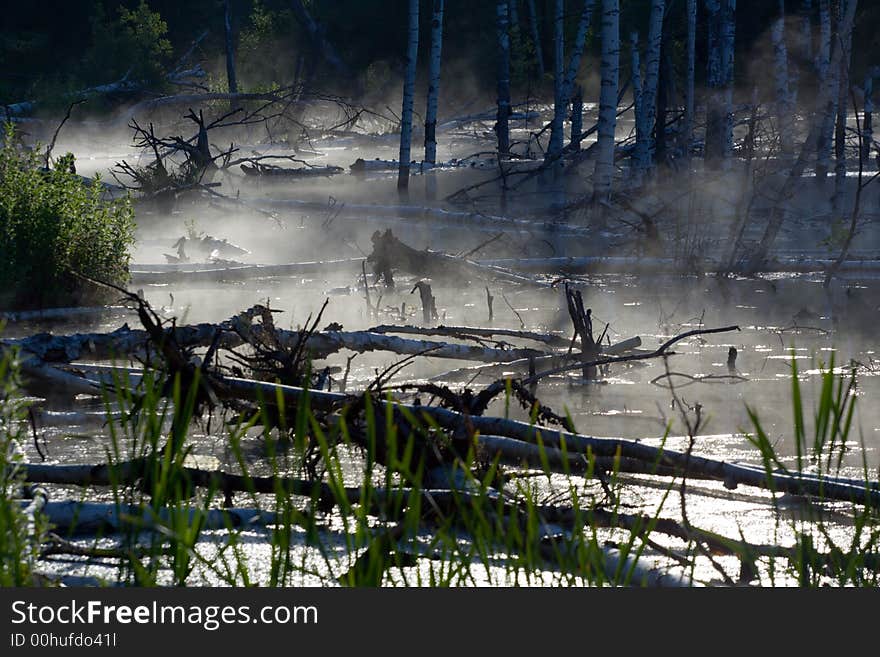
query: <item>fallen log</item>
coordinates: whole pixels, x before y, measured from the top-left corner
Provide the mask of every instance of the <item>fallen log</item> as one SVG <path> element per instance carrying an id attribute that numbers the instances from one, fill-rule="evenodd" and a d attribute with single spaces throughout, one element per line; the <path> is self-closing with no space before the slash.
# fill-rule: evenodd
<path id="1" fill-rule="evenodd" d="M 483 265 L 474 261 L 431 250 L 419 251 L 404 243 L 395 236 L 390 228 L 383 233 L 377 230 L 372 236 L 373 250 L 367 258 L 367 263 L 371 263 L 375 274 L 385 280 L 386 286 L 393 287 L 393 270 L 398 269 L 415 276 L 429 278 L 443 277 L 467 281 L 475 278 L 481 280 L 503 280 L 508 282 L 538 287 L 551 287 L 549 283 L 511 272 L 497 267 Z"/>
<path id="2" fill-rule="evenodd" d="M 466 415 L 444 408 L 407 405 L 396 401 L 376 400 L 383 406 L 390 406 L 428 424 L 433 423 L 453 432 L 459 431 L 469 434 L 497 435 L 586 455 L 629 458 L 681 470 L 692 476 L 720 481 L 728 488 L 746 485 L 779 492 L 813 496 L 823 500 L 841 500 L 880 508 L 880 487 L 877 482 L 865 481 L 859 487 L 833 477 L 801 476 L 797 473 L 768 472 L 758 467 L 730 463 L 683 452 L 654 447 L 633 440 L 593 437 L 504 418 Z M 226 393 L 255 402 L 274 399 L 279 393 L 290 407 L 294 407 L 306 397 L 313 408 L 329 411 L 342 411 L 353 399 L 345 394 L 310 390 L 277 384 L 223 377 Z"/>
<path id="3" fill-rule="evenodd" d="M 328 177 L 342 173 L 343 169 L 337 166 L 325 166 L 301 167 L 292 169 L 271 165 L 257 164 L 250 166 L 243 164 L 239 165 L 241 169 L 247 176 L 266 177 L 301 178 L 324 177 Z"/>
<path id="4" fill-rule="evenodd" d="M 639 257 L 587 256 L 577 257 L 524 258 L 507 258 L 480 260 L 484 266 L 499 267 L 515 271 L 550 273 L 604 273 L 649 274 L 665 273 L 674 274 L 695 270 L 706 273 L 725 273 L 726 268 L 723 263 L 711 259 L 683 262 L 670 258 Z M 768 259 L 755 273 L 783 272 L 788 273 L 806 273 L 823 272 L 834 264 L 833 260 L 808 258 L 796 259 Z M 850 259 L 842 263 L 840 271 L 847 272 L 873 272 L 880 271 L 880 259 Z"/>
<path id="5" fill-rule="evenodd" d="M 562 355 L 550 355 L 511 361 L 504 363 L 461 368 L 431 377 L 428 381 L 445 381 L 462 380 L 469 381 L 480 375 L 497 377 L 513 371 L 530 371 L 538 367 L 551 368 L 563 367 L 578 358 L 567 354 Z M 618 356 L 635 350 L 642 345 L 640 337 L 636 336 L 617 343 L 600 347 L 600 354 L 604 356 Z"/>
<path id="6" fill-rule="evenodd" d="M 0 312 L 0 322 L 17 322 L 54 321 L 73 319 L 91 315 L 128 314 L 135 312 L 132 308 L 125 306 L 95 306 L 91 307 L 48 308 L 39 310 Z"/>
<path id="7" fill-rule="evenodd" d="M 366 331 L 327 331 L 310 333 L 306 342 L 306 348 L 314 358 L 323 358 L 342 349 L 359 352 L 386 351 L 407 355 L 423 355 L 428 357 L 489 362 L 501 362 L 543 356 L 546 352 L 525 348 L 494 348 L 481 346 L 408 339 Z M 81 359 L 104 360 L 127 357 L 139 353 L 146 348 L 149 338 L 147 330 L 131 329 L 126 325 L 112 332 L 63 335 L 42 334 L 0 341 L 0 348 L 16 347 L 22 351 L 26 363 L 33 362 L 36 369 L 48 363 L 69 363 Z M 165 334 L 183 348 L 210 346 L 216 338 L 219 347 L 232 348 L 245 344 L 245 339 L 233 329 L 232 324 L 209 324 L 205 323 L 166 329 Z M 280 344 L 291 349 L 298 345 L 300 332 L 275 329 L 276 336 Z M 253 330 L 259 335 L 260 326 Z"/>
<path id="8" fill-rule="evenodd" d="M 353 273 L 359 268 L 363 258 L 294 263 L 273 265 L 245 265 L 233 267 L 219 267 L 209 264 L 184 264 L 168 266 L 164 265 L 132 265 L 131 276 L 131 285 L 167 284 L 177 282 L 209 282 L 246 280 L 256 278 L 298 276 L 317 273 L 349 270 Z"/>
<path id="9" fill-rule="evenodd" d="M 541 342 L 551 347 L 566 348 L 570 345 L 570 340 L 556 335 L 540 333 L 522 330 L 495 328 L 455 326 L 419 327 L 408 325 L 382 325 L 367 329 L 371 332 L 384 334 L 393 333 L 415 335 L 438 335 L 448 337 L 464 339 L 485 338 L 492 338 L 496 336 L 512 337 Z"/>

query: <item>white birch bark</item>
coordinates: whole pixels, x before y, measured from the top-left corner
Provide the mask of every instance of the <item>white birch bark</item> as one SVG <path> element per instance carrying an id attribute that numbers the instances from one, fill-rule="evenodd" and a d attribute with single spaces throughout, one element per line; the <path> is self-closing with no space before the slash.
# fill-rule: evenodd
<path id="1" fill-rule="evenodd" d="M 399 157 L 398 189 L 404 190 L 408 188 L 410 168 L 412 123 L 416 69 L 418 52 L 419 30 L 419 0 L 409 0 L 409 9 L 407 60 L 406 74 L 404 84 L 401 120 L 401 135 Z"/>
<path id="2" fill-rule="evenodd" d="M 570 142 L 572 150 L 577 151 L 581 149 L 581 142 L 583 135 L 583 98 L 581 86 L 577 86 L 573 92 L 572 103 L 571 126 Z"/>
<path id="3" fill-rule="evenodd" d="M 788 215 L 788 201 L 795 192 L 795 186 L 802 176 L 817 147 L 823 126 L 817 111 L 817 118 L 812 123 L 809 133 L 791 170 L 786 178 L 782 188 L 776 195 L 763 236 L 755 246 L 745 268 L 748 271 L 756 271 L 764 265 L 781 227 Z M 853 0 L 847 4 L 846 12 L 840 22 L 842 34 L 851 33 L 858 1 Z M 839 67 L 844 52 L 839 41 L 832 44 L 829 66 L 831 70 Z M 827 107 L 832 101 L 827 87 L 820 86 L 819 95 L 815 102 L 817 108 Z"/>
<path id="4" fill-rule="evenodd" d="M 728 168 L 734 150 L 733 135 L 733 92 L 734 70 L 735 35 L 736 22 L 735 18 L 736 6 L 736 0 L 723 0 L 722 7 L 723 16 L 721 34 L 722 49 L 721 60 L 723 71 L 724 91 L 723 98 L 724 122 L 723 165 Z"/>
<path id="5" fill-rule="evenodd" d="M 433 10 L 431 28 L 431 38 L 429 83 L 426 106 L 425 135 L 425 161 L 431 164 L 436 164 L 436 134 L 442 50 L 444 0 L 433 0 Z"/>
<path id="6" fill-rule="evenodd" d="M 619 81 L 619 64 L 620 46 L 619 23 L 620 13 L 619 0 L 603 0 L 602 29 L 601 89 L 597 144 L 598 153 L 594 174 L 594 201 L 608 200 L 611 193 L 614 170 L 614 158 L 617 100 Z"/>
<path id="7" fill-rule="evenodd" d="M 839 32 L 839 40 L 842 48 L 839 69 L 837 113 L 835 127 L 835 191 L 832 200 L 834 218 L 841 218 L 845 211 L 847 193 L 846 186 L 847 159 L 846 150 L 846 138 L 847 116 L 849 105 L 850 78 L 849 73 L 852 49 L 852 29 L 845 32 Z M 842 24 L 843 17 L 850 3 L 857 4 L 857 0 L 840 0 L 838 7 L 838 25 Z"/>
<path id="8" fill-rule="evenodd" d="M 785 0 L 779 0 L 779 15 L 772 25 L 771 30 L 771 39 L 774 51 L 774 70 L 776 101 L 776 109 L 781 157 L 784 163 L 789 163 L 793 152 L 794 105 L 791 94 L 791 89 L 788 71 L 788 55 L 785 40 Z"/>
<path id="9" fill-rule="evenodd" d="M 652 0 L 646 51 L 645 74 L 644 86 L 642 92 L 642 104 L 641 121 L 637 123 L 636 164 L 637 170 L 644 172 L 651 168 L 654 149 L 652 134 L 656 120 L 660 57 L 661 51 L 663 21 L 665 9 L 665 0 Z"/>
<path id="10" fill-rule="evenodd" d="M 563 147 L 563 124 L 565 112 L 564 87 L 564 0 L 555 0 L 554 21 L 554 114 L 551 126 L 551 134 L 547 154 L 547 162 L 558 160 L 561 155 Z"/>
<path id="11" fill-rule="evenodd" d="M 550 157 L 557 157 L 561 154 L 563 139 L 562 131 L 564 114 L 572 97 L 572 93 L 579 70 L 587 33 L 590 27 L 594 4 L 594 0 L 584 0 L 576 34 L 563 80 L 559 98 L 555 107 L 554 120 L 551 125 L 551 141 Z M 557 129 L 560 134 L 553 134 Z M 557 13 L 557 26 L 559 25 Z"/>
<path id="12" fill-rule="evenodd" d="M 556 94 L 553 121 L 550 126 L 550 147 L 548 153 L 549 158 L 557 158 L 562 154 L 563 132 L 563 122 L 566 110 L 571 100 L 576 78 L 581 66 L 581 61 L 593 13 L 593 6 L 596 0 L 584 0 L 580 18 L 565 73 L 562 77 L 562 83 L 561 88 L 556 90 Z M 557 4 L 556 9 L 556 37 L 561 45 L 564 37 L 561 9 L 564 9 L 564 2 L 562 7 Z M 558 45 L 556 54 L 563 60 L 565 55 L 564 50 L 564 44 L 561 51 Z M 557 76 L 559 73 L 559 66 L 557 62 Z"/>
<path id="13" fill-rule="evenodd" d="M 724 78 L 721 57 L 721 23 L 722 19 L 721 0 L 704 0 L 707 16 L 707 73 L 706 84 L 708 88 L 706 126 L 704 146 L 704 158 L 709 166 L 715 166 L 720 159 L 723 148 L 722 144 L 724 124 L 722 90 Z"/>
<path id="14" fill-rule="evenodd" d="M 863 88 L 864 94 L 864 105 L 863 110 L 864 114 L 863 123 L 862 154 L 862 158 L 865 162 L 868 160 L 873 149 L 873 113 L 874 109 L 873 86 L 873 70 L 866 75 Z"/>
<path id="15" fill-rule="evenodd" d="M 591 24 L 592 17 L 595 0 L 584 0 L 576 34 L 569 60 L 565 78 L 563 93 L 566 104 L 571 98 L 576 78 L 580 68 L 580 64 L 586 40 L 586 36 Z"/>
<path id="16" fill-rule="evenodd" d="M 637 31 L 632 31 L 631 36 L 631 79 L 633 98 L 633 105 L 634 123 L 638 140 L 639 128 L 643 123 L 643 95 L 641 75 L 640 48 L 639 50 L 639 35 Z M 640 176 L 640 167 L 637 160 L 639 153 L 638 148 L 634 149 L 631 161 L 631 171 L 634 178 Z M 634 184 L 638 184 L 637 180 Z"/>
<path id="17" fill-rule="evenodd" d="M 832 144 L 832 139 L 838 92 L 839 72 L 838 67 L 831 67 L 832 37 L 830 0 L 819 0 L 820 30 L 820 45 L 816 65 L 819 76 L 823 97 L 827 98 L 827 104 L 819 108 L 821 127 L 817 150 L 816 176 L 818 181 L 825 180 L 830 167 Z"/>
<path id="18" fill-rule="evenodd" d="M 497 109 L 495 129 L 497 137 L 498 150 L 499 158 L 509 154 L 510 148 L 509 125 L 510 105 L 510 40 L 509 33 L 508 0 L 498 0 L 496 6 L 496 26 L 498 49 L 497 89 Z"/>
<path id="19" fill-rule="evenodd" d="M 687 0 L 687 72 L 684 123 L 682 133 L 682 145 L 684 157 L 689 160 L 693 134 L 695 107 L 695 73 L 697 0 Z"/>
<path id="20" fill-rule="evenodd" d="M 540 30 L 538 17 L 535 4 L 535 0 L 527 0 L 527 4 L 529 12 L 532 39 L 535 52 L 535 56 L 539 77 L 543 78 L 546 69 L 545 68 L 542 46 L 540 36 Z"/>

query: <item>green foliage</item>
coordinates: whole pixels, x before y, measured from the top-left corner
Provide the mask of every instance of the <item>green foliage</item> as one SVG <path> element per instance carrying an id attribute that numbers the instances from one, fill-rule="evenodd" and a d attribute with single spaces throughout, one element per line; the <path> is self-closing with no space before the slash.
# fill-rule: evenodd
<path id="1" fill-rule="evenodd" d="M 132 81 L 158 82 L 167 69 L 172 53 L 171 43 L 166 37 L 168 26 L 159 13 L 152 11 L 145 0 L 141 0 L 140 4 L 132 11 L 121 5 L 115 17 L 107 15 L 100 4 L 96 5 L 91 21 L 93 43 L 85 59 L 85 77 L 93 82 L 105 82 L 125 76 Z"/>
<path id="2" fill-rule="evenodd" d="M 89 186 L 73 172 L 73 155 L 62 156 L 51 171 L 42 170 L 38 149 L 27 151 L 16 142 L 13 128 L 7 125 L 4 142 L 0 148 L 0 254 L 0 308 L 43 307 L 50 305 L 84 304 L 97 301 L 107 294 L 75 278 L 74 272 L 116 284 L 127 282 L 130 248 L 133 243 L 133 212 L 129 199 L 107 202 L 102 200 L 102 188 L 98 180 Z"/>
<path id="3" fill-rule="evenodd" d="M 8 352 L 0 357 L 0 587 L 29 586 L 34 584 L 32 569 L 43 530 L 41 523 L 31 520 L 23 508 L 20 501 L 23 481 L 16 467 L 21 458 L 20 442 L 24 437 L 24 407 L 17 395 L 17 371 L 12 357 Z"/>

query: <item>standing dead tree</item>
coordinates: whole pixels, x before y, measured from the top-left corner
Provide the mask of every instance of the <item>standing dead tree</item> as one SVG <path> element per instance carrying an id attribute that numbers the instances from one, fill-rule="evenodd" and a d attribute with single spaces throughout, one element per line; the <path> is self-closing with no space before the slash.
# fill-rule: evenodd
<path id="1" fill-rule="evenodd" d="M 409 7 L 407 62 L 403 93 L 398 179 L 397 187 L 400 191 L 408 190 L 410 167 L 412 123 L 415 81 L 419 40 L 419 0 L 410 0 Z"/>

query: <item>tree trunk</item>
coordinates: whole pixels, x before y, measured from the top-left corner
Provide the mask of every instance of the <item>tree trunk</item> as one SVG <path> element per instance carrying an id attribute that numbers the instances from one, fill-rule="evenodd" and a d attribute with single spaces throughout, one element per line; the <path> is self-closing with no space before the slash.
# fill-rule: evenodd
<path id="1" fill-rule="evenodd" d="M 497 137 L 499 160 L 509 154 L 510 150 L 509 121 L 510 109 L 510 45 L 508 7 L 508 0 L 498 0 L 496 7 L 496 25 L 498 49 L 497 88 L 497 111 L 495 129 Z"/>
<path id="2" fill-rule="evenodd" d="M 721 26 L 722 21 L 721 0 L 705 0 L 707 14 L 708 36 L 707 86 L 708 90 L 707 104 L 706 131 L 704 146 L 704 156 L 708 165 L 713 168 L 717 167 L 723 152 L 723 138 L 724 122 L 722 92 L 724 78 L 721 57 Z"/>
<path id="3" fill-rule="evenodd" d="M 864 109 L 862 151 L 861 155 L 863 162 L 867 162 L 870 158 L 871 153 L 873 149 L 873 107 L 874 103 L 873 94 L 873 72 L 869 72 L 865 77 L 864 86 Z"/>
<path id="4" fill-rule="evenodd" d="M 399 191 L 408 189 L 410 167 L 412 122 L 416 69 L 418 52 L 419 30 L 419 0 L 409 0 L 409 9 L 408 42 L 406 75 L 404 85 L 402 106 L 398 185 Z"/>
<path id="5" fill-rule="evenodd" d="M 646 48 L 645 79 L 642 94 L 642 105 L 641 120 L 637 127 L 636 159 L 637 169 L 641 172 L 646 172 L 651 168 L 654 149 L 652 134 L 657 115 L 657 99 L 659 79 L 663 21 L 665 9 L 665 0 L 652 0 L 648 34 L 648 40 Z"/>
<path id="6" fill-rule="evenodd" d="M 689 160 L 693 134 L 695 107 L 695 72 L 697 0 L 687 0 L 687 73 L 684 122 L 682 130 L 682 146 L 684 158 Z"/>
<path id="7" fill-rule="evenodd" d="M 631 175 L 635 181 L 641 174 L 641 168 L 638 158 L 640 154 L 638 146 L 639 127 L 643 125 L 643 115 L 644 111 L 639 42 L 639 34 L 636 30 L 631 33 L 631 81 L 633 97 L 633 106 L 634 122 L 636 130 L 637 146 L 633 150 L 631 160 Z"/>
<path id="8" fill-rule="evenodd" d="M 430 60 L 429 83 L 426 107 L 425 134 L 425 161 L 431 164 L 436 164 L 436 134 L 442 49 L 444 0 L 433 0 L 433 11 L 431 27 L 431 41 Z"/>
<path id="9" fill-rule="evenodd" d="M 821 127 L 817 151 L 816 177 L 818 182 L 823 181 L 827 176 L 830 166 L 834 121 L 838 92 L 839 70 L 831 65 L 832 39 L 830 0 L 819 0 L 820 26 L 820 46 L 816 64 L 823 96 L 827 98 L 826 103 L 819 108 Z"/>
<path id="10" fill-rule="evenodd" d="M 777 123 L 779 134 L 779 145 L 782 162 L 790 165 L 790 161 L 793 154 L 793 114 L 795 109 L 792 102 L 788 69 L 788 57 L 785 39 L 785 0 L 779 0 L 779 15 L 773 23 L 771 30 L 771 38 L 774 50 L 774 67 Z"/>
<path id="11" fill-rule="evenodd" d="M 230 94 L 238 93 L 234 57 L 233 36 L 231 23 L 230 0 L 226 0 L 224 17 L 225 37 L 226 63 L 227 70 L 228 90 Z"/>
<path id="12" fill-rule="evenodd" d="M 571 99 L 583 52 L 587 35 L 591 22 L 594 4 L 594 0 L 584 0 L 577 30 L 565 74 L 562 80 L 562 86 L 554 113 L 554 120 L 551 125 L 551 147 L 548 153 L 548 157 L 560 157 L 564 138 L 562 134 L 564 115 Z M 557 6 L 557 29 L 559 29 L 559 15 Z M 554 133 L 558 130 L 559 134 Z"/>
<path id="13" fill-rule="evenodd" d="M 508 0 L 508 12 L 511 31 L 520 29 L 519 28 L 518 0 Z"/>
<path id="14" fill-rule="evenodd" d="M 787 215 L 787 204 L 794 192 L 794 187 L 800 180 L 819 142 L 824 126 L 821 116 L 816 116 L 806 140 L 794 165 L 786 178 L 782 188 L 776 196 L 764 234 L 756 246 L 746 266 L 747 271 L 757 271 L 766 261 L 770 250 Z M 840 34 L 848 34 L 852 31 L 857 4 L 857 0 L 850 0 L 840 23 Z M 829 64 L 831 69 L 839 68 L 844 54 L 841 42 L 833 43 Z M 829 87 L 820 86 L 820 92 L 815 104 L 817 108 L 827 107 L 832 101 Z"/>
<path id="15" fill-rule="evenodd" d="M 572 100 L 571 129 L 570 140 L 570 146 L 573 151 L 577 151 L 581 150 L 581 144 L 583 129 L 583 97 L 581 87 L 578 85 L 575 90 Z"/>
<path id="16" fill-rule="evenodd" d="M 721 33 L 722 55 L 721 59 L 724 75 L 723 111 L 724 121 L 723 148 L 724 165 L 728 166 L 733 153 L 734 146 L 733 141 L 733 106 L 734 64 L 736 24 L 736 0 L 723 0 L 722 5 L 723 18 Z"/>
<path id="17" fill-rule="evenodd" d="M 610 197 L 614 172 L 614 155 L 618 89 L 619 85 L 619 64 L 620 46 L 619 23 L 620 13 L 619 0 L 603 0 L 602 36 L 601 88 L 598 133 L 598 153 L 594 175 L 594 201 L 607 201 Z"/>
<path id="18" fill-rule="evenodd" d="M 800 55 L 802 63 L 813 62 L 813 39 L 812 26 L 813 0 L 802 0 L 801 10 L 800 31 Z"/>
<path id="19" fill-rule="evenodd" d="M 531 31 L 535 54 L 538 76 L 543 79 L 545 69 L 540 32 L 539 21 L 534 0 L 527 0 L 527 4 L 529 12 Z"/>
<path id="20" fill-rule="evenodd" d="M 296 18 L 307 32 L 315 50 L 343 77 L 350 78 L 352 73 L 336 52 L 331 43 L 325 38 L 323 29 L 311 16 L 301 0 L 291 0 L 291 7 Z"/>
<path id="21" fill-rule="evenodd" d="M 547 154 L 547 162 L 554 162 L 554 172 L 558 169 L 556 165 L 562 153 L 563 143 L 563 124 L 565 112 L 564 89 L 564 5 L 564 0 L 555 0 L 554 25 L 554 114 L 551 126 L 551 134 Z"/>
<path id="22" fill-rule="evenodd" d="M 846 182 L 847 162 L 846 147 L 847 135 L 846 131 L 849 102 L 850 77 L 849 72 L 851 59 L 852 41 L 852 29 L 847 32 L 839 33 L 839 41 L 843 50 L 840 60 L 837 101 L 837 109 L 835 129 L 835 191 L 832 199 L 833 213 L 835 219 L 843 218 L 846 202 Z M 839 20 L 837 25 L 841 24 L 848 2 L 857 2 L 857 0 L 840 0 L 838 12 Z"/>

